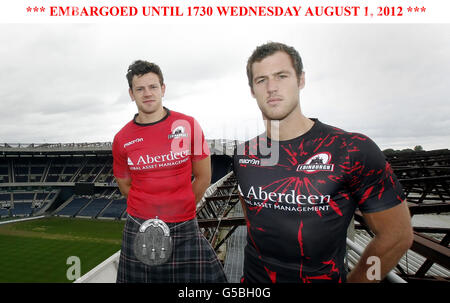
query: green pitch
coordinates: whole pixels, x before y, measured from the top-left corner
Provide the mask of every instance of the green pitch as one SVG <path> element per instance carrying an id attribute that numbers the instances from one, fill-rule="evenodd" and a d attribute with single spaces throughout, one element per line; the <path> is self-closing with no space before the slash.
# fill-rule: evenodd
<path id="1" fill-rule="evenodd" d="M 68 258 L 74 256 L 79 258 L 81 267 L 81 276 L 86 273 L 111 255 L 120 250 L 124 221 L 110 221 L 83 219 L 63 218 L 53 217 L 49 218 L 0 225 L 0 282 L 74 282 L 67 279 L 67 272 L 73 272 L 72 263 L 67 264 Z"/>

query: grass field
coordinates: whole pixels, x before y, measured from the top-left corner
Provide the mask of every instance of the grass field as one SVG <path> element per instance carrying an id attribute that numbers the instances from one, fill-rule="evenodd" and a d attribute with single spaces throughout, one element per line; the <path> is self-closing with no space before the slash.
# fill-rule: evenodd
<path id="1" fill-rule="evenodd" d="M 83 219 L 63 218 L 53 217 L 48 218 L 0 225 L 0 282 L 63 282 L 67 283 L 72 281 L 67 279 L 67 271 L 73 272 L 70 268 L 74 263 L 67 264 L 68 257 L 75 256 L 79 258 L 81 267 L 81 276 L 86 273 L 97 265 L 120 249 L 124 221 L 110 221 Z"/>

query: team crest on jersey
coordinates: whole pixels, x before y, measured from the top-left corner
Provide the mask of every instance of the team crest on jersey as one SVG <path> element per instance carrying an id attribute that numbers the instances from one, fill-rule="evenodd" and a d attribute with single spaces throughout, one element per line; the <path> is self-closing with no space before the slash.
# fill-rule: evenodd
<path id="1" fill-rule="evenodd" d="M 305 163 L 298 165 L 297 170 L 298 171 L 303 171 L 307 173 L 314 173 L 320 171 L 333 171 L 334 169 L 334 164 L 331 164 L 331 154 L 327 152 L 323 152 L 315 155 L 309 158 Z"/>
<path id="2" fill-rule="evenodd" d="M 178 126 L 173 130 L 171 134 L 168 135 L 168 139 L 170 139 L 182 137 L 188 137 L 188 136 L 185 131 L 185 127 L 183 126 Z"/>

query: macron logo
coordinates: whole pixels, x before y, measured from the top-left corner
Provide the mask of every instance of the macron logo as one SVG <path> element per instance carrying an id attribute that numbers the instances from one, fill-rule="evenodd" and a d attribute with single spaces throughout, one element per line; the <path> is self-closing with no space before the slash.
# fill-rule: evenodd
<path id="1" fill-rule="evenodd" d="M 135 143 L 144 141 L 143 138 L 138 138 L 136 139 L 131 141 L 124 144 L 123 148 L 124 146 L 124 148 L 131 145 Z"/>

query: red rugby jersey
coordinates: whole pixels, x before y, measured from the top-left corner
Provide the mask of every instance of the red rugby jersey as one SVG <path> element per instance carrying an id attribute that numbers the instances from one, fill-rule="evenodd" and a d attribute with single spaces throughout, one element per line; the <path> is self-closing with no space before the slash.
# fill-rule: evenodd
<path id="1" fill-rule="evenodd" d="M 165 108 L 168 114 L 158 122 L 147 124 L 136 123 L 136 116 L 119 131 L 114 138 L 112 149 L 113 155 L 113 173 L 116 178 L 126 178 L 131 177 L 132 181 L 127 201 L 127 212 L 131 215 L 144 219 L 157 218 L 167 222 L 179 222 L 194 219 L 196 211 L 195 196 L 193 192 L 191 182 L 192 166 L 191 161 L 204 159 L 210 154 L 209 149 L 202 130 L 197 121 L 192 117 Z"/>

